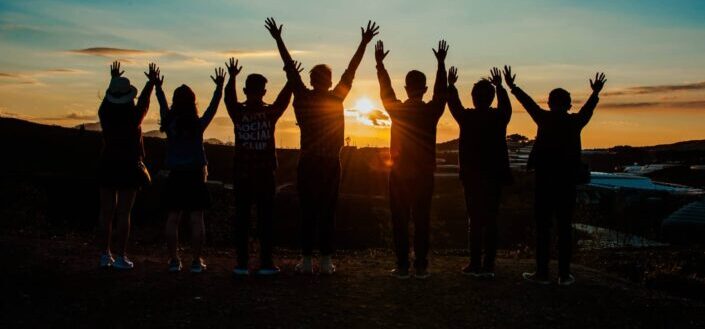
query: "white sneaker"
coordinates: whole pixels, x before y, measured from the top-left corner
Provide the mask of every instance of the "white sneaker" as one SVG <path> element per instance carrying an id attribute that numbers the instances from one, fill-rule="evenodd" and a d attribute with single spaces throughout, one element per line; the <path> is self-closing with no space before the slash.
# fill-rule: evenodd
<path id="1" fill-rule="evenodd" d="M 558 281 L 558 285 L 563 286 L 569 286 L 575 283 L 576 281 L 575 277 L 571 274 L 569 274 L 568 277 L 559 277 Z"/>
<path id="2" fill-rule="evenodd" d="M 320 273 L 326 275 L 331 275 L 335 273 L 336 269 L 335 265 L 333 264 L 330 256 L 322 256 L 320 262 Z"/>
<path id="3" fill-rule="evenodd" d="M 312 260 L 310 256 L 304 256 L 301 262 L 299 263 L 295 266 L 295 270 L 297 273 L 304 274 L 313 274 L 313 269 Z"/>
<path id="4" fill-rule="evenodd" d="M 122 270 L 132 270 L 134 267 L 134 263 L 127 258 L 127 256 L 118 256 L 115 260 L 112 265 L 115 269 Z"/>
<path id="5" fill-rule="evenodd" d="M 100 267 L 103 268 L 108 268 L 112 266 L 115 261 L 110 253 L 101 253 L 100 256 Z"/>

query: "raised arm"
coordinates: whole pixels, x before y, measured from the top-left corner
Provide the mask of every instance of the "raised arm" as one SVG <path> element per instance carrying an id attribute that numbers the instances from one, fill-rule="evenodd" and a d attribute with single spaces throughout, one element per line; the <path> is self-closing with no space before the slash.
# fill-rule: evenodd
<path id="1" fill-rule="evenodd" d="M 211 122 L 215 115 L 223 94 L 223 86 L 225 78 L 225 70 L 221 68 L 214 69 L 215 77 L 211 76 L 212 81 L 215 83 L 216 87 L 214 91 L 213 96 L 210 103 L 208 107 L 200 119 L 200 122 L 202 130 L 205 130 Z"/>
<path id="2" fill-rule="evenodd" d="M 438 46 L 438 50 L 432 49 L 437 60 L 438 66 L 434 88 L 434 92 L 432 102 L 436 105 L 434 108 L 437 112 L 437 116 L 440 117 L 444 111 L 447 98 L 447 91 L 448 91 L 445 61 L 449 47 L 445 40 L 440 40 Z"/>
<path id="3" fill-rule="evenodd" d="M 166 124 L 169 108 L 167 100 L 164 92 L 162 86 L 165 77 L 160 75 L 160 70 L 157 66 L 155 69 L 150 71 L 147 75 L 148 79 L 155 85 L 156 89 L 156 96 L 159 104 L 160 124 L 162 125 Z"/>
<path id="4" fill-rule="evenodd" d="M 578 113 L 579 123 L 581 127 L 584 127 L 590 120 L 599 101 L 599 94 L 603 88 L 606 81 L 604 73 L 596 73 L 594 80 L 590 79 L 590 84 L 592 91 L 591 95 Z"/>
<path id="5" fill-rule="evenodd" d="M 367 27 L 363 29 L 361 26 L 361 40 L 356 51 L 350 61 L 340 80 L 332 92 L 339 97 L 345 99 L 351 88 L 355 73 L 360 64 L 367 46 L 375 36 L 379 34 L 379 26 L 377 26 L 375 22 L 368 21 Z"/>
<path id="6" fill-rule="evenodd" d="M 528 113 L 534 121 L 538 123 L 541 119 L 545 111 L 527 94 L 515 84 L 516 73 L 512 75 L 511 66 L 504 65 L 504 77 L 506 81 L 512 92 Z"/>
<path id="7" fill-rule="evenodd" d="M 231 58 L 225 64 L 229 75 L 227 84 L 225 85 L 224 96 L 224 101 L 226 108 L 231 120 L 235 121 L 235 114 L 238 107 L 239 106 L 237 98 L 236 83 L 236 79 L 237 75 L 241 72 L 243 66 L 238 66 L 239 61 L 234 59 L 235 58 Z"/>
<path id="8" fill-rule="evenodd" d="M 511 118 L 512 111 L 511 104 L 510 100 L 507 92 L 502 85 L 502 78 L 501 71 L 495 67 L 490 70 L 490 82 L 495 86 L 497 97 L 497 109 L 504 120 L 505 124 L 508 124 Z"/>
<path id="9" fill-rule="evenodd" d="M 291 82 L 291 88 L 295 94 L 304 91 L 306 88 L 300 76 L 300 71 L 297 70 L 293 60 L 288 50 L 285 45 L 281 35 L 283 29 L 283 25 L 278 25 L 272 17 L 266 19 L 265 23 L 265 27 L 276 41 L 277 47 L 283 62 L 285 71 L 287 72 L 287 80 Z"/>
<path id="10" fill-rule="evenodd" d="M 375 55 L 377 74 L 380 87 L 380 96 L 384 106 L 387 111 L 393 110 L 393 107 L 400 102 L 397 98 L 391 84 L 391 80 L 383 62 L 389 51 L 388 49 L 385 53 L 383 43 L 380 39 L 375 46 Z"/>
<path id="11" fill-rule="evenodd" d="M 456 122 L 460 123 L 463 112 L 465 109 L 459 97 L 457 88 L 456 88 L 455 84 L 458 78 L 457 72 L 457 68 L 451 67 L 448 74 L 448 97 L 447 101 L 449 109 L 452 115 Z"/>
<path id="12" fill-rule="evenodd" d="M 151 95 L 155 85 L 154 81 L 158 79 L 159 73 L 158 69 L 154 63 L 149 63 L 149 72 L 144 72 L 148 79 L 138 98 L 136 106 L 138 119 L 139 123 L 141 123 L 146 115 L 149 108 L 150 101 Z M 119 62 L 114 62 L 118 64 L 118 72 L 119 70 Z M 118 73 L 121 75 L 125 71 Z"/>

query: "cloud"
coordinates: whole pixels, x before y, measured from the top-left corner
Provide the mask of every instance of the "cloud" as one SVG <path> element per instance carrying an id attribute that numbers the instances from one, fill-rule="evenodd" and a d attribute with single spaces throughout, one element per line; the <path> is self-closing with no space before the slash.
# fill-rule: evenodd
<path id="1" fill-rule="evenodd" d="M 705 110 L 705 100 L 694 100 L 690 101 L 664 101 L 642 102 L 612 102 L 600 103 L 599 107 L 613 109 L 630 109 L 653 108 L 655 107 L 664 108 L 696 109 L 697 110 L 701 109 Z"/>
<path id="2" fill-rule="evenodd" d="M 17 79 L 22 77 L 21 75 L 14 73 L 0 72 L 0 78 L 4 78 Z"/>
<path id="3" fill-rule="evenodd" d="M 607 92 L 603 93 L 604 96 L 611 96 L 634 95 L 650 94 L 659 93 L 666 93 L 678 91 L 684 91 L 705 90 L 705 81 L 701 81 L 703 82 L 699 82 L 684 84 L 665 85 L 647 86 L 639 86 L 627 88 L 622 90 Z"/>
<path id="4" fill-rule="evenodd" d="M 355 118 L 359 122 L 365 125 L 374 127 L 378 127 L 382 128 L 391 126 L 391 119 L 387 113 L 380 109 L 372 109 L 368 111 L 360 111 L 356 109 L 345 109 L 344 114 L 346 116 Z"/>
<path id="5" fill-rule="evenodd" d="M 92 47 L 88 48 L 71 50 L 67 51 L 72 54 L 87 55 L 103 57 L 129 57 L 160 55 L 163 52 L 152 51 L 148 51 L 135 49 L 131 49 L 108 47 Z"/>
<path id="6" fill-rule="evenodd" d="M 278 51 L 274 50 L 242 50 L 233 49 L 229 50 L 226 50 L 219 53 L 227 55 L 240 58 L 251 57 L 278 57 L 279 55 Z M 296 55 L 305 54 L 309 51 L 295 50 L 291 50 L 290 53 L 292 55 Z"/>

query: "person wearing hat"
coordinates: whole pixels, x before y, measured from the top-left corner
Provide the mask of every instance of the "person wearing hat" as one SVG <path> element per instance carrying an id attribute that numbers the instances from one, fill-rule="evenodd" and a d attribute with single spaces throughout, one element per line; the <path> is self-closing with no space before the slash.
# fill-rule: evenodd
<path id="1" fill-rule="evenodd" d="M 145 72 L 148 80 L 136 102 L 137 90 L 124 75 L 120 68 L 120 62 L 116 61 L 110 66 L 111 80 L 98 112 L 103 138 L 103 145 L 99 161 L 100 211 L 98 239 L 101 251 L 100 258 L 100 266 L 126 270 L 132 269 L 134 265 L 126 256 L 126 248 L 130 227 L 130 215 L 137 191 L 150 182 L 150 176 L 143 162 L 144 152 L 141 124 L 148 110 L 152 91 L 159 74 L 156 65 L 149 64 L 149 72 Z M 111 243 L 112 229 L 114 220 L 116 224 L 116 243 L 117 257 L 113 258 L 111 251 Z"/>

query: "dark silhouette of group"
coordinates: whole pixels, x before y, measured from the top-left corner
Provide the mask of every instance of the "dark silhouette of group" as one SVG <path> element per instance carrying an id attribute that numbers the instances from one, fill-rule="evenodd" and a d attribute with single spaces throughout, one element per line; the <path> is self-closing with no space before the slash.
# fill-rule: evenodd
<path id="1" fill-rule="evenodd" d="M 243 67 L 232 57 L 211 76 L 216 88 L 208 108 L 199 116 L 195 93 L 185 84 L 175 89 L 170 107 L 162 88 L 164 78 L 156 64 L 149 64 L 146 84 L 136 101 L 137 91 L 122 74 L 119 61 L 110 65 L 111 81 L 99 110 L 104 142 L 100 163 L 100 266 L 126 270 L 134 267 L 125 252 L 130 226 L 130 214 L 137 190 L 150 184 L 151 178 L 145 166 L 141 124 L 148 110 L 151 93 L 155 88 L 160 110 L 160 127 L 167 137 L 166 167 L 170 170 L 161 197 L 168 212 L 166 231 L 169 253 L 168 270 L 175 273 L 182 270 L 178 247 L 179 219 L 187 216 L 190 222 L 193 257 L 189 271 L 199 273 L 207 268 L 201 254 L 205 233 L 204 212 L 211 204 L 206 182 L 208 161 L 203 145 L 203 134 L 215 115 L 222 97 L 235 131 L 234 180 L 236 265 L 232 274 L 239 276 L 250 275 L 249 232 L 251 206 L 256 205 L 260 261 L 256 273 L 265 276 L 279 273 L 272 256 L 273 213 L 276 184 L 275 126 L 293 98 L 293 107 L 301 138 L 297 182 L 301 213 L 301 259 L 294 269 L 301 274 L 332 274 L 337 270 L 332 259 L 335 252 L 335 214 L 341 175 L 340 152 L 344 142 L 344 103 L 368 45 L 379 32 L 379 27 L 371 20 L 361 31 L 361 41 L 338 83 L 333 87 L 332 69 L 324 64 L 315 65 L 309 72 L 311 89 L 301 79 L 301 64 L 293 60 L 282 38 L 283 25 L 268 17 L 264 25 L 275 41 L 282 60 L 287 81 L 272 105 L 264 102 L 267 78 L 260 74 L 248 74 L 243 90 L 246 100 L 238 101 L 235 81 Z M 598 73 L 590 82 L 593 93 L 578 113 L 569 113 L 572 97 L 561 87 L 550 92 L 548 102 L 549 110 L 544 110 L 516 85 L 511 67 L 491 68 L 489 77 L 476 81 L 471 91 L 474 108 L 466 109 L 461 102 L 457 88 L 458 72 L 455 66 L 446 71 L 445 60 L 450 47 L 444 39 L 432 50 L 438 65 L 430 102 L 422 101 L 428 88 L 425 74 L 416 70 L 409 71 L 405 78 L 406 101 L 398 100 L 383 62 L 389 53 L 378 40 L 374 52 L 382 102 L 391 119 L 389 194 L 396 264 L 390 275 L 400 279 L 414 277 L 424 279 L 429 278 L 430 215 L 436 165 L 436 128 L 447 104 L 460 129 L 459 148 L 459 176 L 464 188 L 468 217 L 469 263 L 462 270 L 463 274 L 480 279 L 494 279 L 498 234 L 497 220 L 503 186 L 513 183 L 505 132 L 512 116 L 512 106 L 504 82 L 538 126 L 538 134 L 527 166 L 535 170 L 536 270 L 522 275 L 529 282 L 549 284 L 550 227 L 554 216 L 558 225 L 559 269 L 558 284 L 569 285 L 576 281 L 570 270 L 571 246 L 571 220 L 576 198 L 576 185 L 589 181 L 589 169 L 581 161 L 581 131 L 591 118 L 606 80 L 604 74 Z M 111 253 L 112 222 L 116 222 L 116 258 Z M 409 224 L 413 224 L 413 263 L 410 259 Z M 314 267 L 314 247 L 319 249 L 318 266 Z"/>

